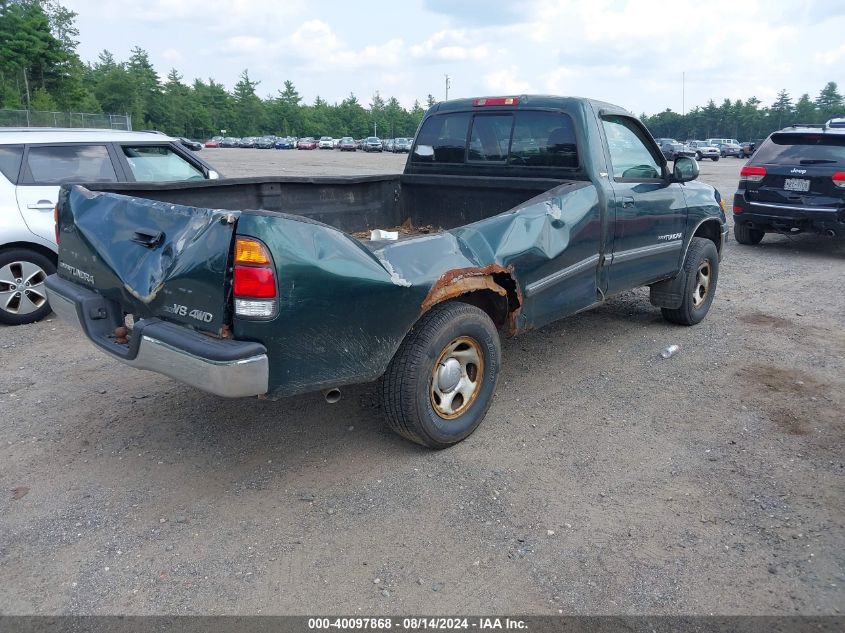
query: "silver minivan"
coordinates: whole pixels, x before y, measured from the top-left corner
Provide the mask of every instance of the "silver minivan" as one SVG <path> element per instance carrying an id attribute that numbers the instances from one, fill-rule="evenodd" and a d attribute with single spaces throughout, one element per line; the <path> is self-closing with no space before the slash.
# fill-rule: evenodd
<path id="1" fill-rule="evenodd" d="M 156 133 L 90 129 L 38 128 L 0 128 L 0 323 L 15 325 L 37 321 L 50 313 L 43 281 L 56 270 L 57 254 L 54 213 L 60 185 L 70 183 L 172 181 L 214 179 L 220 176 L 213 168 L 172 138 Z"/>

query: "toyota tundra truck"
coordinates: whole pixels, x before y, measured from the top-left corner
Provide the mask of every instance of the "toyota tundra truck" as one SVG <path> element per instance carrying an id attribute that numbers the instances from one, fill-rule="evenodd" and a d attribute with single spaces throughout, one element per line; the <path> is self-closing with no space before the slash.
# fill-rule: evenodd
<path id="1" fill-rule="evenodd" d="M 715 295 L 727 226 L 720 193 L 699 181 L 697 161 L 680 156 L 670 168 L 648 131 L 635 116 L 616 106 L 588 99 L 525 95 L 454 100 L 433 105 L 422 120 L 402 175 L 343 177 L 267 177 L 183 183 L 65 185 L 57 207 L 58 272 L 46 281 L 51 306 L 108 355 L 130 366 L 157 372 L 219 396 L 277 398 L 321 390 L 333 401 L 345 385 L 378 381 L 387 424 L 405 438 L 432 448 L 444 448 L 464 439 L 476 429 L 491 405 L 502 363 L 500 337 L 517 335 L 594 306 L 628 289 L 649 286 L 651 301 L 669 322 L 691 326 L 705 318 Z"/>

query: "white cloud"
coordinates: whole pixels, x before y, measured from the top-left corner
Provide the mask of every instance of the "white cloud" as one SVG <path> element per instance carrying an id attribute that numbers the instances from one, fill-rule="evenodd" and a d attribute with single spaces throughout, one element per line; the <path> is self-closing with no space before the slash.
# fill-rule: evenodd
<path id="1" fill-rule="evenodd" d="M 596 97 L 639 112 L 689 109 L 707 102 L 758 96 L 767 106 L 782 87 L 795 97 L 806 91 L 815 96 L 827 81 L 835 80 L 845 56 L 845 4 L 840 0 L 806 1 L 797 7 L 791 0 L 534 0 L 509 4 L 487 0 L 433 0 L 397 4 L 389 10 L 365 10 L 341 0 L 63 0 L 79 17 L 82 59 L 91 60 L 105 47 L 124 60 L 133 44 L 146 49 L 160 74 L 174 65 L 189 83 L 194 77 L 212 77 L 231 88 L 245 67 L 264 92 L 275 93 L 285 79 L 292 80 L 308 103 L 318 94 L 330 101 L 343 98 L 351 91 L 367 100 L 377 89 L 386 97 L 395 94 L 408 104 L 431 93 L 442 99 L 445 73 L 452 77 L 451 97 L 535 91 Z M 685 103 L 682 99 L 682 72 L 685 76 Z"/>
<path id="2" fill-rule="evenodd" d="M 828 66 L 832 66 L 841 60 L 845 60 L 845 43 L 837 48 L 818 52 L 816 54 L 814 59 L 816 63 Z"/>
<path id="3" fill-rule="evenodd" d="M 487 59 L 490 55 L 488 44 L 478 42 L 478 38 L 472 38 L 468 30 L 442 30 L 433 34 L 422 42 L 410 47 L 410 53 L 413 58 L 445 61 L 481 61 Z"/>
<path id="4" fill-rule="evenodd" d="M 522 94 L 532 91 L 530 83 L 520 78 L 521 74 L 518 67 L 514 65 L 511 65 L 494 72 L 484 75 L 484 83 L 486 88 L 493 93 Z"/>

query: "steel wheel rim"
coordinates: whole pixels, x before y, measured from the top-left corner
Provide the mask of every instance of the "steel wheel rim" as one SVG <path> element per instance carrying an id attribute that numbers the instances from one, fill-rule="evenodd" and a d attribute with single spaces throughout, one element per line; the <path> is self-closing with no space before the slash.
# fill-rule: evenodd
<path id="1" fill-rule="evenodd" d="M 47 304 L 46 291 L 44 285 L 47 275 L 41 267 L 29 261 L 13 261 L 0 268 L 0 309 L 10 314 L 23 315 L 30 314 L 38 310 Z"/>
<path id="2" fill-rule="evenodd" d="M 696 273 L 695 285 L 693 291 L 693 304 L 695 308 L 699 308 L 706 300 L 710 287 L 712 276 L 712 265 L 709 259 L 705 259 L 700 264 Z"/>
<path id="3" fill-rule="evenodd" d="M 484 376 L 484 359 L 480 344 L 474 339 L 468 336 L 461 336 L 452 340 L 441 352 L 432 370 L 430 386 L 430 400 L 435 413 L 442 419 L 451 420 L 459 417 L 469 409 L 479 394 Z"/>

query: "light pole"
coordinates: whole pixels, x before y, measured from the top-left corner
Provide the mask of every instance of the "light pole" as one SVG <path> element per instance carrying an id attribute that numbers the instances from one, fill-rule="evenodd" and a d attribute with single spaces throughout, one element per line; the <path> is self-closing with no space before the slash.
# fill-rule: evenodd
<path id="1" fill-rule="evenodd" d="M 445 99 L 448 100 L 448 95 L 449 89 L 451 84 L 449 75 L 445 73 Z"/>

